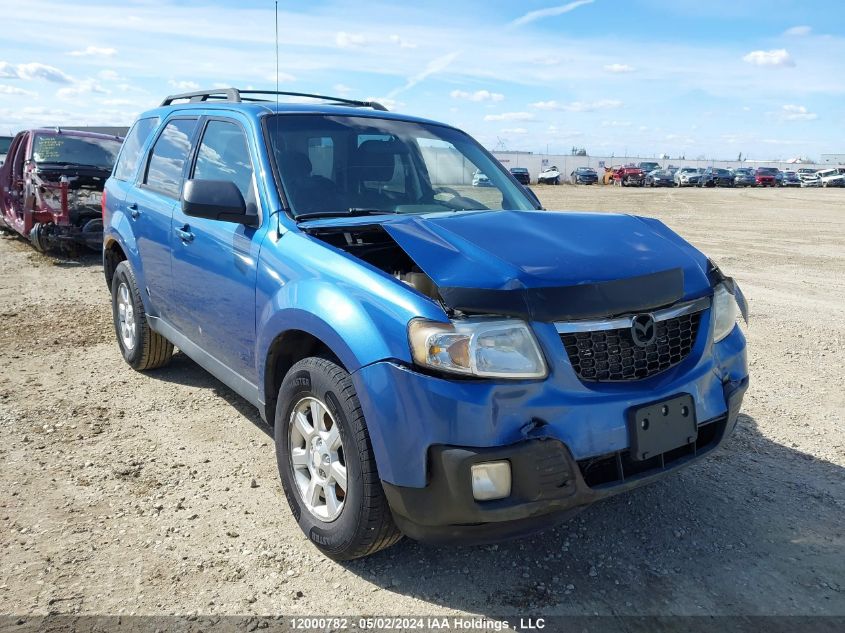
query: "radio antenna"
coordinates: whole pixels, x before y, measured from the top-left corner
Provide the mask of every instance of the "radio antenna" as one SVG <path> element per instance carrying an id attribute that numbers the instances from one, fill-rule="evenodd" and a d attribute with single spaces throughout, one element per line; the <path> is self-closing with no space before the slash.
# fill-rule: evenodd
<path id="1" fill-rule="evenodd" d="M 279 97 L 279 43 L 278 20 L 278 0 L 275 0 L 275 45 L 276 81 L 276 105 L 277 107 L 276 112 L 278 115 Z"/>

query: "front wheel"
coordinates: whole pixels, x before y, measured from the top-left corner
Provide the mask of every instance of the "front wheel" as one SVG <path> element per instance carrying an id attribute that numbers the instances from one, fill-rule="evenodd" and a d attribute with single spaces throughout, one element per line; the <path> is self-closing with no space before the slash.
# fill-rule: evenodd
<path id="1" fill-rule="evenodd" d="M 135 370 L 142 371 L 162 367 L 169 363 L 173 354 L 173 345 L 165 338 L 151 329 L 149 325 L 134 274 L 128 263 L 124 260 L 116 267 L 112 283 L 113 320 L 119 347 L 126 362 Z"/>
<path id="2" fill-rule="evenodd" d="M 336 363 L 326 358 L 310 357 L 296 363 L 286 375 L 279 392 L 275 416 L 275 442 L 278 466 L 287 501 L 299 526 L 317 548 L 334 560 L 349 560 L 369 555 L 392 545 L 402 538 L 396 527 L 379 478 L 366 424 L 350 375 Z"/>

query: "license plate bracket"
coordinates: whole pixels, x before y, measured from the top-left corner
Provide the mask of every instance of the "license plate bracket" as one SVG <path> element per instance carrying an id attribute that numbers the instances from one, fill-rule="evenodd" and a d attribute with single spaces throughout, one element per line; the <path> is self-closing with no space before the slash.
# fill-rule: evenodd
<path id="1" fill-rule="evenodd" d="M 659 454 L 693 443 L 697 438 L 698 431 L 693 397 L 687 393 L 629 410 L 629 431 L 632 460 L 640 461 L 650 459 Z"/>

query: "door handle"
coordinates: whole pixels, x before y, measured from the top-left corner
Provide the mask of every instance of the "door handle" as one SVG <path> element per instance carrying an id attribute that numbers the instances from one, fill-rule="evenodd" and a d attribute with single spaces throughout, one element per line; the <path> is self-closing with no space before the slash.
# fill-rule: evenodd
<path id="1" fill-rule="evenodd" d="M 140 216 L 140 211 L 138 209 L 138 205 L 135 203 L 130 203 L 128 206 L 129 212 L 130 210 L 130 215 L 132 219 L 136 219 Z"/>
<path id="2" fill-rule="evenodd" d="M 187 243 L 192 242 L 194 238 L 194 234 L 188 229 L 191 228 L 187 225 L 182 226 L 184 227 L 179 228 L 175 228 L 175 232 L 179 237 L 183 243 Z"/>

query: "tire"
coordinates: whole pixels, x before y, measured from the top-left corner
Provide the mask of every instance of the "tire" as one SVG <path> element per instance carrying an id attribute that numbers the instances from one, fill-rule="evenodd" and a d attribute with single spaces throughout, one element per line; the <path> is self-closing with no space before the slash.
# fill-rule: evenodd
<path id="1" fill-rule="evenodd" d="M 173 344 L 150 328 L 135 277 L 127 261 L 121 261 L 116 268 L 112 282 L 112 296 L 113 318 L 118 345 L 125 360 L 135 370 L 144 371 L 163 367 L 169 363 L 173 354 Z M 129 324 L 128 328 L 123 323 Z"/>
<path id="2" fill-rule="evenodd" d="M 295 364 L 285 376 L 279 391 L 275 416 L 275 443 L 279 473 L 289 506 L 301 529 L 317 548 L 327 556 L 338 561 L 365 557 L 394 544 L 403 538 L 395 524 L 379 478 L 365 419 L 350 376 L 342 367 L 327 358 L 309 357 Z M 316 503 L 306 504 L 304 497 L 316 479 L 326 484 L 316 492 Z M 337 463 L 343 467 L 346 480 L 346 491 L 334 478 Z M 305 425 L 292 422 L 297 411 L 303 411 Z M 295 470 L 293 450 L 302 451 L 301 461 Z M 316 426 L 312 407 L 315 402 L 319 404 Z M 329 496 L 342 503 L 339 507 L 331 508 Z M 301 432 L 303 428 L 318 429 L 311 435 Z M 323 464 L 328 464 L 324 471 L 318 468 Z M 340 447 L 334 448 L 339 435 Z M 331 431 L 336 428 L 337 432 L 333 437 Z"/>

